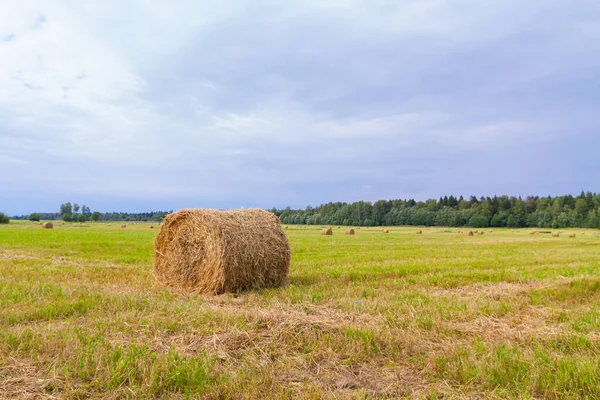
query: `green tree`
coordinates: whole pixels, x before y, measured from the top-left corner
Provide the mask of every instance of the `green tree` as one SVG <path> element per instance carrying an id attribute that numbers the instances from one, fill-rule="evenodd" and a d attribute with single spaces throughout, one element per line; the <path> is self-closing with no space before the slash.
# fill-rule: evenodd
<path id="1" fill-rule="evenodd" d="M 598 212 L 595 210 L 589 210 L 586 221 L 585 226 L 585 227 L 595 229 L 599 228 Z"/>
<path id="2" fill-rule="evenodd" d="M 90 220 L 96 222 L 100 220 L 100 213 L 97 211 L 93 211 L 95 212 L 91 213 Z"/>
<path id="3" fill-rule="evenodd" d="M 517 223 L 515 219 L 511 213 L 508 217 L 507 222 L 507 227 L 514 228 L 518 227 L 517 226 Z"/>
<path id="4" fill-rule="evenodd" d="M 76 217 L 77 222 L 84 222 L 88 221 L 88 217 L 86 215 L 82 214 L 77 214 Z"/>
<path id="5" fill-rule="evenodd" d="M 74 203 L 73 206 L 73 210 L 75 214 L 79 214 L 78 213 L 80 209 L 80 206 L 76 203 Z"/>
<path id="6" fill-rule="evenodd" d="M 10 218 L 6 215 L 4 213 L 0 213 L 0 224 L 8 224 L 10 222 Z"/>
<path id="7" fill-rule="evenodd" d="M 40 217 L 38 213 L 31 213 L 28 218 L 29 221 L 38 222 L 40 221 Z"/>
<path id="8" fill-rule="evenodd" d="M 488 219 L 485 217 L 479 214 L 474 214 L 470 219 L 468 223 L 469 226 L 476 228 L 484 228 L 488 226 Z"/>
<path id="9" fill-rule="evenodd" d="M 72 206 L 70 202 L 65 203 L 61 204 L 60 209 L 60 217 L 63 221 L 67 221 L 67 222 L 71 221 L 72 217 Z"/>

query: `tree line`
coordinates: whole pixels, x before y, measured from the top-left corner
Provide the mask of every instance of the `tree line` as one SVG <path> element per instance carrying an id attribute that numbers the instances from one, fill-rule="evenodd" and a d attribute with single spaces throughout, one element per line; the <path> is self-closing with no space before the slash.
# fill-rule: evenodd
<path id="1" fill-rule="evenodd" d="M 567 195 L 552 197 L 529 196 L 525 198 L 504 196 L 482 197 L 478 198 L 472 195 L 468 198 L 449 196 L 424 201 L 406 200 L 381 200 L 374 202 L 361 201 L 350 203 L 332 202 L 312 208 L 294 210 L 289 207 L 284 209 L 271 209 L 284 224 L 365 226 L 392 226 L 396 225 L 470 227 L 480 228 L 491 227 L 507 227 L 567 228 L 571 227 L 600 228 L 600 194 L 583 192 L 578 196 Z"/>
<path id="2" fill-rule="evenodd" d="M 155 211 L 140 213 L 129 213 L 119 212 L 101 213 L 97 211 L 93 211 L 86 205 L 80 205 L 76 203 L 67 202 L 60 205 L 59 212 L 55 213 L 39 213 L 35 212 L 28 215 L 15 216 L 11 219 L 20 220 L 30 219 L 30 221 L 51 220 L 62 220 L 66 222 L 86 222 L 90 221 L 94 222 L 101 221 L 147 221 L 158 222 L 162 221 L 165 215 L 173 211 Z"/>
<path id="3" fill-rule="evenodd" d="M 578 196 L 567 195 L 552 197 L 529 196 L 525 198 L 504 196 L 484 197 L 478 198 L 472 195 L 468 198 L 449 196 L 424 201 L 408 200 L 380 200 L 375 202 L 361 201 L 351 203 L 339 202 L 331 202 L 315 207 L 294 210 L 290 208 L 269 210 L 279 217 L 283 224 L 363 226 L 392 226 L 396 225 L 470 227 L 478 228 L 499 227 L 522 228 L 526 227 L 547 228 L 567 228 L 571 227 L 592 228 L 600 228 L 600 194 L 589 192 L 583 192 Z M 35 213 L 25 216 L 12 217 L 13 219 L 48 220 L 60 220 L 77 222 L 96 221 L 151 221 L 160 222 L 170 211 L 154 211 L 142 213 L 132 213 L 116 212 L 107 213 L 93 212 L 85 205 L 67 202 L 60 205 L 59 213 Z M 0 222 L 8 223 L 8 218 L 1 214 Z"/>

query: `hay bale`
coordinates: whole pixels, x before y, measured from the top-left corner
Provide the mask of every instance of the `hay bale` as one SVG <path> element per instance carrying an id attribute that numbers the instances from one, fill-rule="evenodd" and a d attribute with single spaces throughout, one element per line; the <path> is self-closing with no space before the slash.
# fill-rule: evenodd
<path id="1" fill-rule="evenodd" d="M 154 226 L 152 225 L 148 227 L 150 228 L 148 229 L 154 229 Z"/>
<path id="2" fill-rule="evenodd" d="M 569 238 L 575 238 L 576 236 L 576 234 L 574 233 L 570 233 L 569 236 Z"/>
<path id="3" fill-rule="evenodd" d="M 121 225 L 121 228 L 126 228 L 126 225 Z"/>
<path id="4" fill-rule="evenodd" d="M 469 236 L 474 236 L 474 232 L 472 231 L 468 231 L 464 233 L 464 235 Z"/>
<path id="5" fill-rule="evenodd" d="M 345 232 L 346 235 L 355 235 L 355 233 L 354 229 L 347 229 Z"/>
<path id="6" fill-rule="evenodd" d="M 326 229 L 322 229 L 321 234 L 322 235 L 333 235 L 333 232 L 331 228 L 324 228 Z"/>
<path id="7" fill-rule="evenodd" d="M 184 209 L 166 216 L 163 224 L 155 240 L 154 267 L 155 276 L 161 284 L 199 294 L 220 294 L 220 293 L 280 286 L 286 283 L 290 264 L 290 249 L 287 237 L 282 228 L 279 219 L 272 213 L 258 209 L 246 209 L 223 211 L 208 209 Z"/>
<path id="8" fill-rule="evenodd" d="M 559 237 L 560 234 L 557 232 L 555 232 L 551 234 L 553 235 L 551 236 L 555 237 Z"/>
<path id="9" fill-rule="evenodd" d="M 423 234 L 423 231 L 422 230 L 418 230 L 417 232 L 416 230 L 416 234 Z"/>
<path id="10" fill-rule="evenodd" d="M 484 235 L 485 232 L 481 231 L 477 233 L 480 235 Z"/>
<path id="11" fill-rule="evenodd" d="M 382 229 L 382 233 L 387 233 L 385 234 L 389 233 L 389 230 L 388 229 Z"/>
<path id="12" fill-rule="evenodd" d="M 53 229 L 53 224 L 50 222 L 46 222 L 42 224 L 42 228 L 47 229 Z"/>

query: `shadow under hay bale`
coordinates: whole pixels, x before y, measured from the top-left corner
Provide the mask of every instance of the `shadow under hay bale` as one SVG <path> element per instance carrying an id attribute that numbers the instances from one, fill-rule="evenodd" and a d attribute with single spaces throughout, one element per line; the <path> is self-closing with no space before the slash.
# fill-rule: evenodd
<path id="1" fill-rule="evenodd" d="M 354 229 L 347 229 L 345 232 L 346 235 L 355 235 L 355 233 Z"/>
<path id="2" fill-rule="evenodd" d="M 333 235 L 333 232 L 331 228 L 324 228 L 326 229 L 322 229 L 321 234 L 322 235 Z"/>
<path id="3" fill-rule="evenodd" d="M 282 229 L 279 219 L 272 213 L 257 209 L 247 209 L 223 211 L 207 209 L 184 209 L 166 216 L 155 241 L 154 270 L 157 280 L 165 286 L 181 289 L 200 294 L 216 294 L 246 290 L 280 286 L 286 283 L 290 264 L 290 249 L 287 237 Z"/>
<path id="4" fill-rule="evenodd" d="M 42 227 L 45 229 L 53 229 L 53 224 L 49 222 L 46 222 L 42 224 Z"/>

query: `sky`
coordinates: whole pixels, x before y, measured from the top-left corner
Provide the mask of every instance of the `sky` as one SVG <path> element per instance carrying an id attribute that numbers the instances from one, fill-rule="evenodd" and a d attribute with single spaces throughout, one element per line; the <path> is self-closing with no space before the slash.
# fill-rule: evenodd
<path id="1" fill-rule="evenodd" d="M 56 211 L 66 200 L 88 205 L 92 210 L 137 212 L 195 207 L 304 207 L 328 202 L 406 198 L 421 200 L 448 195 L 556 195 L 600 190 L 600 2 L 596 0 L 313 0 L 291 1 L 270 0 L 184 1 L 124 0 L 85 2 L 77 0 L 4 0 L 0 12 L 0 211 L 13 215 Z"/>

